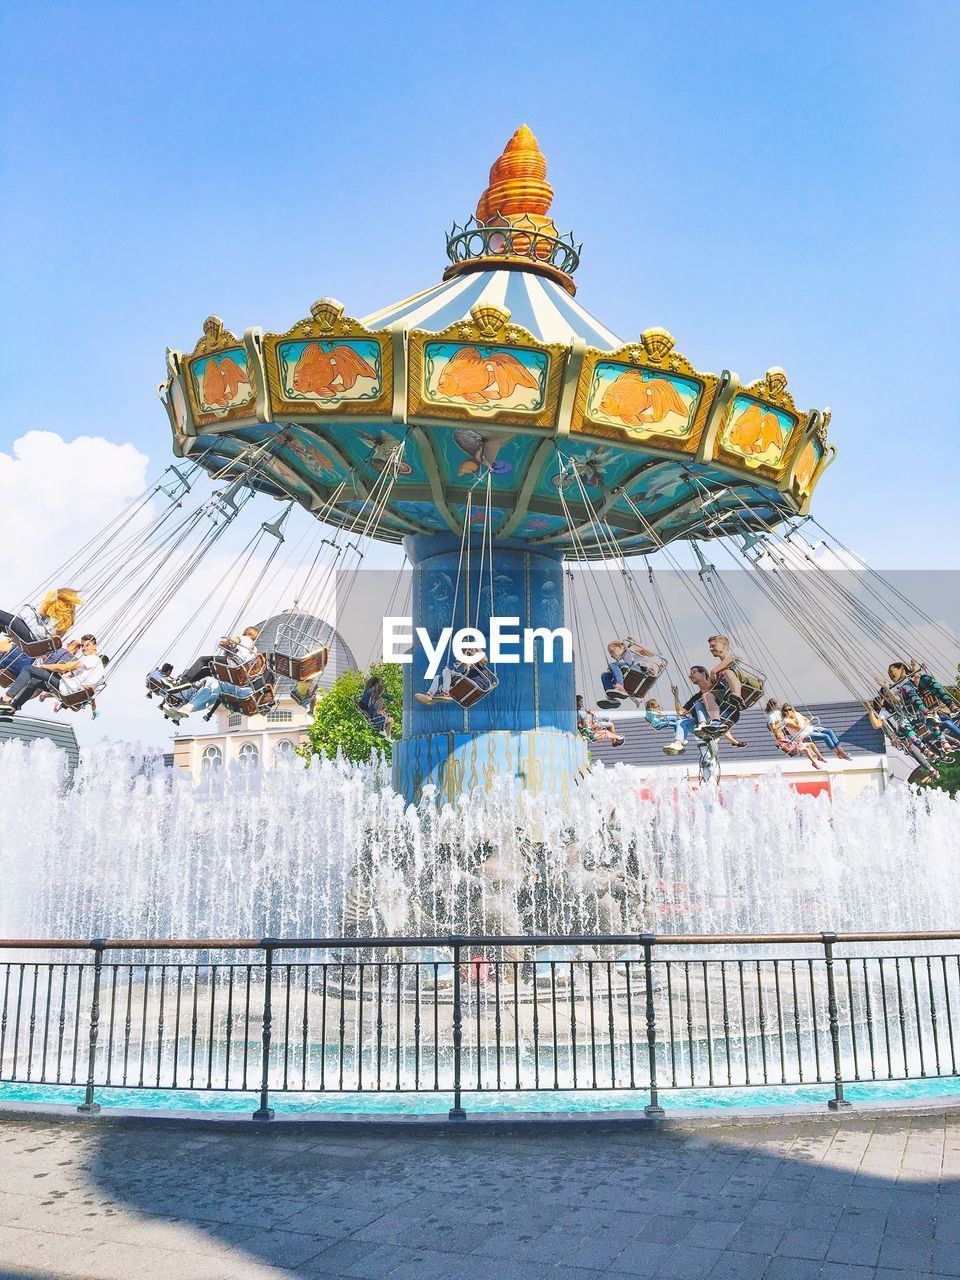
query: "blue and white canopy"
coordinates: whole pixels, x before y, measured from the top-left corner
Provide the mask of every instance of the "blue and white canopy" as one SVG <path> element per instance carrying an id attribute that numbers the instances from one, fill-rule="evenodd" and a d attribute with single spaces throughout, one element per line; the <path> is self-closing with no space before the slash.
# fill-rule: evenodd
<path id="1" fill-rule="evenodd" d="M 405 328 L 438 332 L 462 319 L 468 319 L 471 308 L 480 303 L 506 308 L 510 313 L 511 322 L 526 329 L 542 342 L 569 344 L 573 337 L 581 338 L 590 346 L 603 350 L 612 350 L 622 345 L 622 341 L 584 308 L 559 284 L 530 270 L 500 269 L 473 272 L 459 276 L 365 317 L 363 323 L 370 328 L 381 329 L 402 321 Z"/>

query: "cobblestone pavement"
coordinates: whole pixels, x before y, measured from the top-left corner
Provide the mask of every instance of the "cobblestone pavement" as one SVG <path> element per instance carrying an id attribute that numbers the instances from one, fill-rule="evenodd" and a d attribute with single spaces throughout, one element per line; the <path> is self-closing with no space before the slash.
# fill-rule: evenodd
<path id="1" fill-rule="evenodd" d="M 455 1132 L 310 1132 L 278 1126 L 219 1131 L 0 1118 L 0 1276 L 194 1280 L 291 1276 L 407 1280 L 586 1280 L 630 1276 L 684 1280 L 897 1280 L 960 1275 L 960 1114 L 960 1110 L 931 1116 L 865 1118 L 850 1114 L 831 1124 L 798 1119 L 748 1127 L 647 1130 L 471 1130 L 469 1123 Z"/>

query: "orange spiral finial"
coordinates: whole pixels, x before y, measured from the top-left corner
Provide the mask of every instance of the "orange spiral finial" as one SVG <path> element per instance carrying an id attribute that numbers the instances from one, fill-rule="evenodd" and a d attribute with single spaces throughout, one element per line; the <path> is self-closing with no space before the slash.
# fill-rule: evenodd
<path id="1" fill-rule="evenodd" d="M 546 216 L 553 200 L 553 189 L 546 180 L 546 161 L 531 130 L 524 123 L 514 134 L 490 170 L 489 183 L 477 206 L 476 217 L 479 223 L 489 226 L 511 227 L 557 236 L 556 225 Z M 501 251 L 507 256 L 531 256 L 542 259 L 549 256 L 550 246 L 546 241 L 512 233 L 504 237 Z"/>
<path id="2" fill-rule="evenodd" d="M 476 214 L 478 221 L 485 222 L 499 213 L 506 216 L 526 214 L 542 217 L 548 213 L 553 197 L 553 189 L 546 180 L 546 161 L 531 130 L 524 123 L 514 134 L 490 170 L 489 183 L 478 204 Z"/>

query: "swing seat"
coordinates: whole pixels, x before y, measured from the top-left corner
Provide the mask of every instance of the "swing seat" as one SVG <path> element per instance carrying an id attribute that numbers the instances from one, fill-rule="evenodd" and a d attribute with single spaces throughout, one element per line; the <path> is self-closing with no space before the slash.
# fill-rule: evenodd
<path id="1" fill-rule="evenodd" d="M 463 672 L 455 673 L 451 681 L 450 690 L 451 698 L 465 709 L 469 710 L 478 703 L 497 687 L 499 682 L 497 677 L 491 672 L 488 677 L 490 683 L 488 687 L 481 686 L 475 678 Z"/>
<path id="2" fill-rule="evenodd" d="M 62 647 L 62 637 L 56 636 L 29 641 L 22 640 L 8 629 L 7 634 L 25 655 L 32 658 L 42 657 Z"/>
<path id="3" fill-rule="evenodd" d="M 93 702 L 98 691 L 89 685 L 83 689 L 72 693 L 58 694 L 58 700 L 63 708 L 76 711 Z"/>
<path id="4" fill-rule="evenodd" d="M 229 711 L 240 714 L 248 718 L 255 716 L 258 712 L 258 701 L 256 696 L 252 691 L 243 697 L 221 692 L 220 699 L 223 706 Z"/>
<path id="5" fill-rule="evenodd" d="M 0 668 L 0 689 L 8 688 L 13 683 L 16 678 L 15 674 L 8 669 L 4 668 Z"/>
<path id="6" fill-rule="evenodd" d="M 744 709 L 748 709 L 756 704 L 763 694 L 765 686 L 765 675 L 754 669 L 743 665 L 738 665 L 731 668 L 732 673 L 738 677 L 741 683 L 741 694 Z M 722 681 L 722 676 L 718 679 Z"/>
<path id="7" fill-rule="evenodd" d="M 644 667 L 632 667 L 624 672 L 623 686 L 627 691 L 628 697 L 643 698 L 654 684 L 664 668 L 664 663 L 656 667 L 652 669 Z"/>
<path id="8" fill-rule="evenodd" d="M 271 683 L 266 683 L 263 687 L 255 691 L 254 696 L 258 714 L 264 715 L 275 708 L 278 701 L 275 690 L 275 686 Z"/>
<path id="9" fill-rule="evenodd" d="M 165 679 L 161 677 L 153 676 L 148 676 L 145 681 L 147 689 L 147 697 L 157 696 L 165 701 L 170 695 L 175 683 L 173 679 Z"/>
<path id="10" fill-rule="evenodd" d="M 354 705 L 361 716 L 372 730 L 389 741 L 391 740 L 386 732 L 386 717 L 383 715 L 371 715 L 364 709 L 359 700 L 355 700 Z"/>
<path id="11" fill-rule="evenodd" d="M 327 646 L 323 645 L 299 657 L 294 656 L 276 649 L 268 655 L 269 664 L 276 674 L 298 682 L 305 682 L 322 673 L 325 669 L 329 659 L 329 652 Z"/>
<path id="12" fill-rule="evenodd" d="M 258 652 L 247 664 L 229 656 L 218 656 L 211 663 L 211 669 L 215 678 L 223 684 L 242 686 L 249 686 L 258 676 L 262 675 L 266 668 L 266 657 Z"/>

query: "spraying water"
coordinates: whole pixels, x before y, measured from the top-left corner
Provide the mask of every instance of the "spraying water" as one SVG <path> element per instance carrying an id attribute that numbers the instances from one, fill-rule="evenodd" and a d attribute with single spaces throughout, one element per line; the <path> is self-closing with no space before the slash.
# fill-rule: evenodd
<path id="1" fill-rule="evenodd" d="M 86 752 L 73 782 L 66 775 L 63 756 L 49 744 L 9 742 L 0 751 L 0 934 L 7 937 L 229 937 L 548 932 L 705 932 L 946 929 L 960 919 L 960 800 L 902 787 L 828 799 L 799 796 L 779 777 L 724 786 L 720 798 L 670 777 L 642 787 L 638 773 L 623 766 L 591 774 L 565 805 L 508 790 L 475 793 L 455 810 L 426 800 L 416 810 L 390 789 L 388 769 L 323 760 L 279 765 L 269 773 L 237 768 L 198 787 L 165 769 L 162 760 L 113 744 Z"/>

